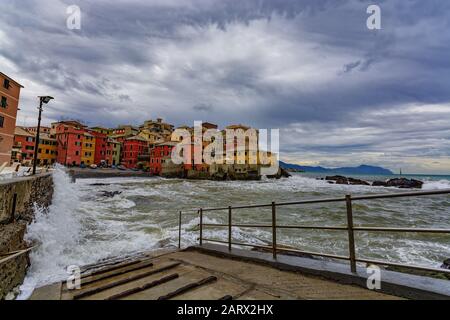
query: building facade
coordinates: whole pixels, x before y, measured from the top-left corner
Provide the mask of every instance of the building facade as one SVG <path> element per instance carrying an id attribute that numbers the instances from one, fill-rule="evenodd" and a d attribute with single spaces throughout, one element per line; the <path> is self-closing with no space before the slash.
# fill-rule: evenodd
<path id="1" fill-rule="evenodd" d="M 47 133 L 41 133 L 38 146 L 38 162 L 37 160 L 38 165 L 43 166 L 53 165 L 56 161 L 58 147 L 56 139 Z"/>
<path id="2" fill-rule="evenodd" d="M 89 130 L 89 133 L 95 137 L 95 147 L 94 160 L 94 164 L 99 165 L 103 162 L 101 161 L 106 161 L 107 159 L 107 145 L 108 137 L 106 134 L 92 130 Z"/>
<path id="3" fill-rule="evenodd" d="M 83 135 L 82 143 L 81 164 L 89 166 L 95 163 L 95 160 L 94 160 L 96 140 L 94 136 L 87 132 L 86 131 Z"/>
<path id="4" fill-rule="evenodd" d="M 163 166 L 164 163 L 169 160 L 171 156 L 172 150 L 176 145 L 176 142 L 166 142 L 158 144 L 150 150 L 150 159 L 148 167 L 149 167 L 149 172 L 154 175 L 161 175 Z"/>
<path id="5" fill-rule="evenodd" d="M 122 156 L 122 163 L 125 167 L 130 168 L 137 168 L 139 160 L 139 156 L 149 153 L 148 148 L 148 142 L 143 137 L 137 136 L 132 137 L 128 138 L 124 141 L 123 145 Z"/>
<path id="6" fill-rule="evenodd" d="M 110 164 L 114 166 L 120 165 L 121 161 L 121 143 L 113 139 L 109 138 L 108 142 L 111 144 L 112 148 L 111 150 L 112 150 L 111 160 Z"/>
<path id="7" fill-rule="evenodd" d="M 81 164 L 82 144 L 84 134 L 86 131 L 86 127 L 77 121 L 62 121 L 54 125 L 55 134 L 58 146 L 57 151 L 57 162 L 64 165 L 73 166 L 78 166 Z"/>
<path id="8" fill-rule="evenodd" d="M 22 127 L 16 127 L 14 134 L 14 141 L 12 155 L 12 162 L 18 162 L 24 165 L 31 165 L 33 160 L 34 155 L 35 141 L 35 135 L 31 133 L 26 129 Z"/>
<path id="9" fill-rule="evenodd" d="M 5 163 L 10 163 L 12 158 L 12 149 L 14 142 L 14 136 L 20 95 L 20 91 L 24 87 L 6 75 L 0 72 L 0 145 L 0 166 Z"/>

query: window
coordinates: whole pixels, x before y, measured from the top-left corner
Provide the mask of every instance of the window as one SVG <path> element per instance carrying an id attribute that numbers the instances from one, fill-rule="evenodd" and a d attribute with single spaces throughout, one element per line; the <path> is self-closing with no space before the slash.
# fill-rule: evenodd
<path id="1" fill-rule="evenodd" d="M 1 106 L 2 108 L 6 108 L 8 106 L 7 99 L 6 97 L 2 96 L 1 99 Z"/>
<path id="2" fill-rule="evenodd" d="M 4 85 L 3 83 L 4 88 L 9 89 L 10 87 L 10 81 L 8 79 L 4 79 Z"/>
<path id="3" fill-rule="evenodd" d="M 3 128 L 4 124 L 4 117 L 0 116 L 0 128 Z"/>

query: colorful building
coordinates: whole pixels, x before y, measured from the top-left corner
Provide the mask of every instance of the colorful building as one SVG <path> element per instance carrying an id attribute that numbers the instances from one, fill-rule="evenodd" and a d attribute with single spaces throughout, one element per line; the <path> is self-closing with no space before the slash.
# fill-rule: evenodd
<path id="1" fill-rule="evenodd" d="M 159 118 L 155 121 L 153 120 L 149 120 L 145 121 L 143 125 L 139 128 L 141 131 L 146 130 L 158 134 L 163 140 L 164 141 L 169 141 L 174 128 L 174 126 L 170 124 L 163 122 L 163 119 Z"/>
<path id="2" fill-rule="evenodd" d="M 109 164 L 112 165 L 116 166 L 120 164 L 121 154 L 121 143 L 113 139 L 109 138 L 108 141 L 108 142 L 111 146 L 111 154 L 109 157 Z"/>
<path id="3" fill-rule="evenodd" d="M 57 153 L 57 162 L 64 165 L 75 166 L 79 166 L 81 163 L 82 145 L 84 134 L 86 131 L 86 127 L 77 121 L 62 121 L 52 125 L 52 129 L 55 130 L 55 134 L 58 146 Z"/>
<path id="4" fill-rule="evenodd" d="M 106 162 L 107 158 L 107 143 L 108 137 L 106 134 L 99 132 L 91 130 L 89 130 L 89 133 L 94 136 L 96 141 L 95 143 L 94 164 L 99 165 L 104 161 Z"/>
<path id="5" fill-rule="evenodd" d="M 122 157 L 122 163 L 125 167 L 130 168 L 138 168 L 139 156 L 149 153 L 147 140 L 140 136 L 134 136 L 126 139 L 123 144 Z"/>
<path id="6" fill-rule="evenodd" d="M 20 90 L 24 87 L 6 75 L 0 72 L 0 145 L 0 166 L 5 163 L 10 163 L 12 156 L 12 149 L 14 142 L 14 136 L 19 102 Z"/>
<path id="7" fill-rule="evenodd" d="M 101 133 L 107 135 L 112 135 L 114 131 L 114 129 L 105 128 L 105 127 L 98 126 L 96 127 L 91 127 L 90 130 Z"/>
<path id="8" fill-rule="evenodd" d="M 94 159 L 96 141 L 95 137 L 91 134 L 87 132 L 86 131 L 83 135 L 82 142 L 81 164 L 87 165 L 87 166 L 91 165 L 95 163 L 95 157 Z"/>
<path id="9" fill-rule="evenodd" d="M 16 127 L 14 134 L 14 142 L 12 152 L 12 162 L 17 161 L 24 165 L 31 165 L 33 160 L 34 155 L 35 141 L 35 135 L 31 133 L 26 129 L 22 127 Z"/>
<path id="10" fill-rule="evenodd" d="M 171 158 L 172 149 L 177 145 L 177 142 L 164 142 L 157 145 L 150 150 L 149 172 L 154 175 L 160 175 L 162 172 L 162 166 L 164 162 Z"/>
<path id="11" fill-rule="evenodd" d="M 51 127 L 41 126 L 40 129 L 40 133 L 44 133 L 51 134 Z M 35 126 L 33 127 L 26 127 L 25 129 L 31 133 L 35 135 L 36 135 L 37 131 L 37 127 Z"/>
<path id="12" fill-rule="evenodd" d="M 47 133 L 41 133 L 38 146 L 38 164 L 42 166 L 52 165 L 56 162 L 58 147 L 56 139 Z"/>

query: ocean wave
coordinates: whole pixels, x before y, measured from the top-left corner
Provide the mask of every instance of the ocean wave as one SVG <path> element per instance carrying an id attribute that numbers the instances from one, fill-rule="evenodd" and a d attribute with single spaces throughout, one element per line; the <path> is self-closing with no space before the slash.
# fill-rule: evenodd
<path id="1" fill-rule="evenodd" d="M 441 180 L 437 181 L 425 181 L 423 187 L 422 185 L 422 189 L 427 190 L 435 190 L 450 189 L 450 181 L 448 180 Z"/>

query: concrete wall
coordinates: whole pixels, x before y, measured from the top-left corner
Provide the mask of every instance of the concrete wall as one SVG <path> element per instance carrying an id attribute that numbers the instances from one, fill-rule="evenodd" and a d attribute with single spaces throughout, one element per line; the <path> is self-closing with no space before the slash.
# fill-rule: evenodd
<path id="1" fill-rule="evenodd" d="M 51 204 L 53 193 L 53 183 L 51 174 L 42 174 L 34 177 L 18 178 L 12 180 L 0 181 L 0 260 L 2 255 L 18 250 L 26 248 L 27 244 L 23 240 L 27 225 L 34 219 L 34 204 L 46 208 Z M 0 299 L 3 299 L 8 292 L 23 282 L 28 264 L 28 255 L 22 255 L 16 258 L 0 264 Z M 13 210 L 13 202 L 14 194 L 17 194 L 16 208 Z"/>

